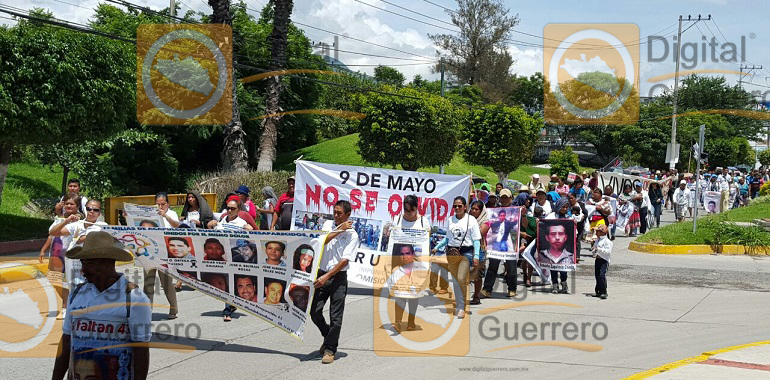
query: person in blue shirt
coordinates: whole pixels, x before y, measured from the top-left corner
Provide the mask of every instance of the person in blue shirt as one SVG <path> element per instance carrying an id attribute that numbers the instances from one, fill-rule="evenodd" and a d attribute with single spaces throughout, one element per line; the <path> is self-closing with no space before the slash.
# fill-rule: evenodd
<path id="1" fill-rule="evenodd" d="M 546 194 L 547 199 L 551 202 L 554 203 L 558 201 L 561 197 L 561 195 L 556 191 L 555 190 L 556 186 L 555 183 L 549 183 L 548 186 L 548 191 Z"/>
<path id="2" fill-rule="evenodd" d="M 584 184 L 582 180 L 576 179 L 573 186 L 570 190 L 570 194 L 574 195 L 577 201 L 583 204 L 588 201 L 588 194 L 583 187 Z"/>

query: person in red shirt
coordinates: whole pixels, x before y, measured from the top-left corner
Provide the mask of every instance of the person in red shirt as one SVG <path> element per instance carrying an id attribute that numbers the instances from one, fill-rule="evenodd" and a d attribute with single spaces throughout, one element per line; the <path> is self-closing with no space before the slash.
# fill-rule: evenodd
<path id="1" fill-rule="evenodd" d="M 288 186 L 288 190 L 280 196 L 277 203 L 274 211 L 274 215 L 272 223 L 271 230 L 289 230 L 291 226 L 294 199 L 295 179 L 293 176 L 287 179 Z"/>

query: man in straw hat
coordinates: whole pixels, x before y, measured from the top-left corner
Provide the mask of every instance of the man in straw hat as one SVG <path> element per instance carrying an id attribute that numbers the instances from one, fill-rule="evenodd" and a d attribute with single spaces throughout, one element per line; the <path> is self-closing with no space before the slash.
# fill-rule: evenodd
<path id="1" fill-rule="evenodd" d="M 151 338 L 151 309 L 148 297 L 134 284 L 128 281 L 124 275 L 115 270 L 115 261 L 133 261 L 133 255 L 108 232 L 98 231 L 88 234 L 82 247 L 75 247 L 66 253 L 66 258 L 82 260 L 82 274 L 87 281 L 72 290 L 69 299 L 69 312 L 64 320 L 62 337 L 59 346 L 59 355 L 56 360 L 52 379 L 63 379 L 69 370 L 71 378 L 86 378 L 97 375 L 101 378 L 117 378 L 146 379 L 149 366 L 149 347 L 140 345 L 132 348 L 132 344 L 149 342 Z"/>

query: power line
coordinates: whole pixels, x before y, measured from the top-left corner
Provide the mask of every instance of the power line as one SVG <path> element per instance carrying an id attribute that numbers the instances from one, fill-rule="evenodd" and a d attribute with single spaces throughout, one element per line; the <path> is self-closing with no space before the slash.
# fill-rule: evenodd
<path id="1" fill-rule="evenodd" d="M 428 25 L 445 30 L 452 32 L 459 32 L 451 29 L 437 25 L 420 20 L 392 11 L 364 2 L 360 0 L 353 0 L 364 5 L 392 14 L 423 24 Z"/>
<path id="2" fill-rule="evenodd" d="M 440 22 L 441 23 L 449 25 L 453 27 L 457 26 L 453 24 L 437 18 L 430 16 L 424 14 L 396 4 L 390 2 L 385 0 L 379 0 L 382 2 L 386 4 L 388 4 L 397 8 L 405 10 L 411 13 L 416 14 L 429 19 Z"/>
<path id="3" fill-rule="evenodd" d="M 433 58 L 405 51 L 379 44 L 349 36 L 343 36 L 343 38 L 349 39 L 357 41 L 379 47 L 419 57 L 424 58 L 431 60 L 436 60 Z M 292 23 L 299 25 L 310 28 L 325 32 L 334 35 L 341 35 L 335 32 L 324 29 L 295 21 Z"/>

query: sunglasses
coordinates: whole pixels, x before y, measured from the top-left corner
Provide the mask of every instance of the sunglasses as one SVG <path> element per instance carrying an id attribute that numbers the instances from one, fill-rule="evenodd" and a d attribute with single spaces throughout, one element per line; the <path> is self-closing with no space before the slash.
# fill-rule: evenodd
<path id="1" fill-rule="evenodd" d="M 96 208 L 86 207 L 86 210 L 89 212 L 100 212 L 100 208 Z"/>
<path id="2" fill-rule="evenodd" d="M 237 207 L 227 207 L 226 209 L 229 211 L 236 210 L 237 210 Z"/>
<path id="3" fill-rule="evenodd" d="M 463 205 L 453 205 L 454 210 L 455 209 L 459 209 L 463 207 Z"/>

